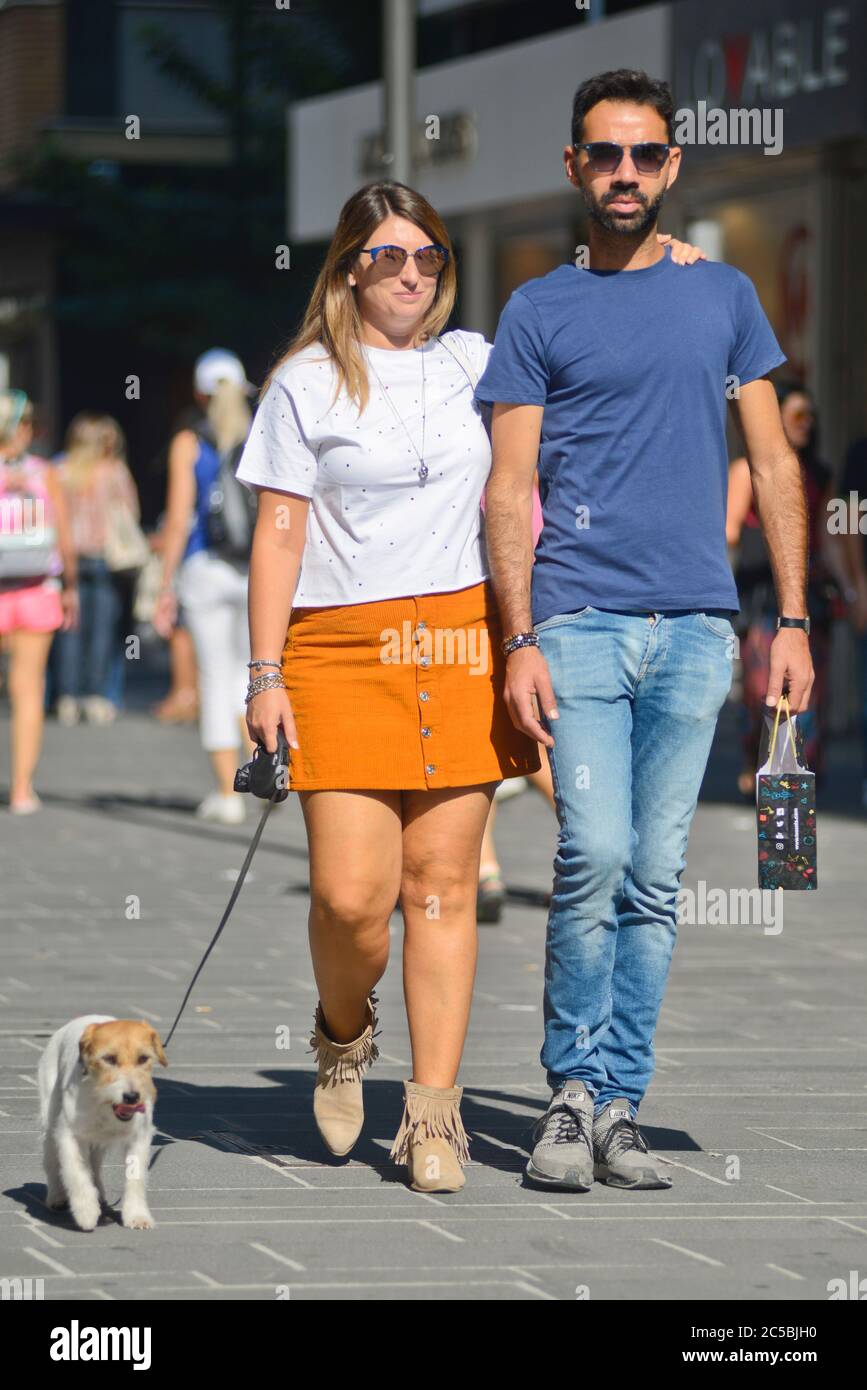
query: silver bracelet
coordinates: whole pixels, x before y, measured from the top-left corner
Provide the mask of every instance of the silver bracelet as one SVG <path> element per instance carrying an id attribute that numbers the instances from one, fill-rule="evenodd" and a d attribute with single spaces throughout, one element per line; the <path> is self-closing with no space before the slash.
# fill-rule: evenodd
<path id="1" fill-rule="evenodd" d="M 264 660 L 254 660 L 247 663 L 248 669 L 255 668 L 260 668 L 264 666 L 272 666 L 282 670 L 282 662 L 262 659 Z"/>
<path id="2" fill-rule="evenodd" d="M 271 672 L 255 677 L 249 682 L 245 698 L 245 704 L 249 704 L 250 700 L 260 693 L 272 689 L 286 689 L 282 674 L 278 672 Z"/>

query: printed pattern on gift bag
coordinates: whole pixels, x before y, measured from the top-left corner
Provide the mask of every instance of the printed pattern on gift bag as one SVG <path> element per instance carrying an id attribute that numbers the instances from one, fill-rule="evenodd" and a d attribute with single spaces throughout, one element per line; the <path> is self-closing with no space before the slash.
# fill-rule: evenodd
<path id="1" fill-rule="evenodd" d="M 759 887 L 763 889 L 809 890 L 817 888 L 815 778 L 812 772 L 778 776 L 763 774 L 758 775 L 758 795 L 757 802 Z"/>
<path id="2" fill-rule="evenodd" d="M 817 839 L 815 774 L 802 764 L 797 717 L 791 713 L 787 697 L 783 695 L 778 702 L 771 727 L 770 711 L 766 711 L 763 741 L 768 751 L 757 772 L 756 790 L 758 844 L 758 880 L 760 889 L 813 890 L 817 889 Z M 786 714 L 785 734 L 780 736 L 780 717 L 784 707 Z"/>

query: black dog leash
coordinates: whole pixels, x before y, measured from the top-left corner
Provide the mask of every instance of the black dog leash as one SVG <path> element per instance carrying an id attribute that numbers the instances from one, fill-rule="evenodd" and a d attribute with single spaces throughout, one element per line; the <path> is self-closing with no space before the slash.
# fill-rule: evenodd
<path id="1" fill-rule="evenodd" d="M 216 931 L 201 960 L 188 987 L 176 1017 L 163 1045 L 167 1049 L 194 987 L 207 960 L 218 940 L 237 900 L 272 807 L 275 803 L 284 801 L 288 796 L 289 747 L 282 729 L 277 729 L 277 750 L 269 754 L 263 744 L 259 743 L 251 761 L 237 770 L 233 788 L 237 792 L 248 792 L 267 801 L 229 900 Z"/>

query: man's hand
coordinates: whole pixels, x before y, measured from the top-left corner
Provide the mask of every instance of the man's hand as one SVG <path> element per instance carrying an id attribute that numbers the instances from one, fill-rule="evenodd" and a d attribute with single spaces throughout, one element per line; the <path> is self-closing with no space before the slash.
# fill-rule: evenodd
<path id="1" fill-rule="evenodd" d="M 859 635 L 867 634 L 867 583 L 858 583 L 855 587 L 855 595 L 849 607 L 847 615 L 855 631 Z"/>
<path id="2" fill-rule="evenodd" d="M 528 646 L 517 649 L 507 657 L 504 697 L 512 721 L 516 728 L 546 747 L 554 747 L 554 739 L 542 726 L 537 716 L 539 708 L 545 712 L 547 719 L 554 720 L 559 718 L 547 663 L 538 647 Z M 539 704 L 534 708 L 534 695 Z"/>
<path id="3" fill-rule="evenodd" d="M 657 233 L 657 239 L 662 246 L 670 245 L 672 262 L 679 265 L 691 265 L 698 261 L 708 259 L 706 253 L 697 247 L 673 237 L 669 234 Z"/>
<path id="4" fill-rule="evenodd" d="M 783 692 L 784 682 L 788 685 L 788 699 L 792 713 L 799 713 L 807 710 L 814 681 L 814 673 L 807 635 L 802 629 L 780 628 L 771 646 L 769 683 L 765 699 L 767 705 L 776 707 Z"/>
<path id="5" fill-rule="evenodd" d="M 68 587 L 62 589 L 60 597 L 63 616 L 61 627 L 62 632 L 77 630 L 80 624 L 80 606 L 79 591 L 77 587 Z"/>
<path id="6" fill-rule="evenodd" d="M 162 589 L 157 597 L 151 619 L 152 625 L 159 636 L 165 640 L 169 639 L 177 623 L 178 613 L 177 598 L 171 589 Z"/>

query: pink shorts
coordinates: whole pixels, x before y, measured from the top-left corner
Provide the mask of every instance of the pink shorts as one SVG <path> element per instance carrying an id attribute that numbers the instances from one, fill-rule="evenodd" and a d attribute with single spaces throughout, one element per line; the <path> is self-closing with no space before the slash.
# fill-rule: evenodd
<path id="1" fill-rule="evenodd" d="M 63 612 L 59 592 L 42 582 L 15 589 L 0 590 L 0 634 L 18 630 L 27 630 L 35 632 L 45 632 L 57 630 L 63 622 Z"/>

